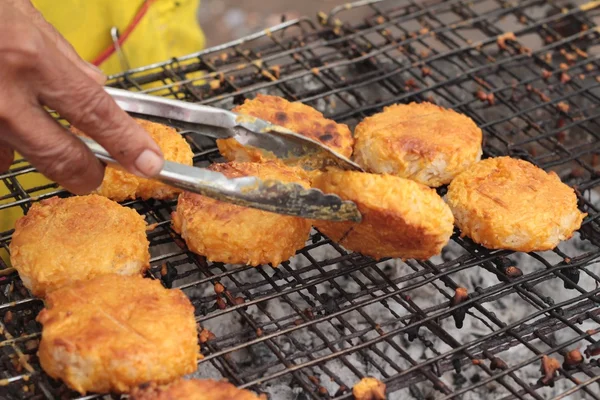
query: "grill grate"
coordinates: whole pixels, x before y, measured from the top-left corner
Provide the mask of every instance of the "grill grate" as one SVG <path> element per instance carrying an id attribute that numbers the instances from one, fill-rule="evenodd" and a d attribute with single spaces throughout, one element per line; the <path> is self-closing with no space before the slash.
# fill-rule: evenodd
<path id="1" fill-rule="evenodd" d="M 600 31 L 598 27 L 600 3 L 490 0 L 404 1 L 360 1 L 319 15 L 318 23 L 308 18 L 291 21 L 249 37 L 161 64 L 137 69 L 111 79 L 113 86 L 228 108 L 260 92 L 302 101 L 325 112 L 330 117 L 350 125 L 392 103 L 428 100 L 469 115 L 485 130 L 484 156 L 511 155 L 557 172 L 565 182 L 577 187 L 581 208 L 589 214 L 579 235 L 550 252 L 527 254 L 487 250 L 455 234 L 443 254 L 428 261 L 372 260 L 346 251 L 316 232 L 296 257 L 278 267 L 231 267 L 191 254 L 169 225 L 175 202 L 137 201 L 125 203 L 142 213 L 155 228 L 150 234 L 153 276 L 169 287 L 181 287 L 195 304 L 204 358 L 199 364 L 198 377 L 225 377 L 237 385 L 268 393 L 275 399 L 352 398 L 351 387 L 367 374 L 386 382 L 390 399 L 569 398 L 600 399 L 600 364 L 593 354 L 600 353 L 600 294 L 597 258 L 600 254 L 599 206 L 600 114 Z M 78 397 L 42 373 L 35 355 L 40 328 L 34 319 L 43 305 L 24 290 L 15 272 L 3 263 L 0 270 L 0 397 L 37 399 Z M 52 185 L 29 187 L 26 178 L 35 172 L 22 160 L 17 160 L 8 173 L 0 175 L 10 194 L 0 197 L 0 211 L 19 208 L 26 212 L 32 201 L 64 193 Z M 542 357 L 548 355 L 562 363 L 567 351 L 578 348 L 592 356 L 576 367 L 563 366 L 554 379 L 540 380 Z M 184 132 L 193 148 L 197 166 L 220 159 L 213 142 Z M 468 288 L 468 300 L 457 304 L 451 301 L 458 287 Z M 12 231 L 0 232 L 0 246 L 7 252 Z M 216 294 L 213 285 L 219 281 L 226 289 L 221 297 Z"/>

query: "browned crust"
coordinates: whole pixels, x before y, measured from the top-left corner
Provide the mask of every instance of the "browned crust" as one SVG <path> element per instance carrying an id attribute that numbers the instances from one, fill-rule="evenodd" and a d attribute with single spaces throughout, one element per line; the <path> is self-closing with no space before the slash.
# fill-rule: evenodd
<path id="1" fill-rule="evenodd" d="M 146 223 L 143 217 L 133 210 L 108 199 L 97 195 L 89 195 L 66 198 L 53 197 L 33 204 L 26 216 L 22 217 L 17 221 L 10 246 L 12 263 L 35 296 L 43 296 L 48 292 L 75 281 L 89 279 L 99 275 L 114 273 L 125 273 L 140 274 L 149 267 L 149 245 L 146 235 Z M 138 265 L 137 269 L 129 265 Z"/>
<path id="2" fill-rule="evenodd" d="M 42 337 L 38 353 L 42 367 L 51 377 L 61 379 L 71 388 L 81 393 L 92 392 L 125 392 L 145 382 L 152 381 L 166 383 L 195 370 L 199 350 L 193 306 L 182 291 L 175 289 L 170 290 L 163 288 L 160 282 L 140 277 L 129 277 L 114 275 L 107 275 L 59 289 L 49 294 L 46 300 L 46 308 L 41 311 L 37 319 L 43 326 Z"/>
<path id="3" fill-rule="evenodd" d="M 206 256 L 209 260 L 234 264 L 260 265 L 270 263 L 275 266 L 293 256 L 297 250 L 304 246 L 311 228 L 310 221 L 295 217 L 281 215 L 235 205 L 192 193 L 185 192 L 179 196 L 177 211 L 172 215 L 174 229 L 181 234 L 191 251 Z M 308 186 L 307 176 L 301 169 L 285 167 L 274 161 L 263 163 L 237 163 L 213 164 L 208 168 L 222 173 L 229 177 L 256 176 L 264 180 L 273 179 L 285 182 L 295 182 Z"/>
<path id="4" fill-rule="evenodd" d="M 354 157 L 359 164 L 371 172 L 380 173 L 391 173 L 397 176 L 412 179 L 429 186 L 436 187 L 450 182 L 453 177 L 478 160 L 481 154 L 482 132 L 469 117 L 430 103 L 395 104 L 384 108 L 383 112 L 364 119 L 355 129 L 355 138 Z M 437 177 L 423 171 L 435 170 L 441 168 L 446 172 Z"/>
<path id="5" fill-rule="evenodd" d="M 147 384 L 133 390 L 130 395 L 130 400 L 266 400 L 266 395 L 257 395 L 251 391 L 240 389 L 229 383 L 224 381 L 192 379 L 188 380 L 181 379 L 165 386 L 161 386 L 154 383 Z"/>
<path id="6" fill-rule="evenodd" d="M 559 241 L 551 236 L 562 236 L 563 240 L 570 238 L 579 227 L 586 214 L 580 212 L 577 207 L 577 198 L 573 189 L 561 182 L 560 178 L 553 172 L 548 173 L 528 162 L 507 157 L 499 157 L 484 160 L 474 165 L 462 173 L 450 184 L 447 196 L 448 202 L 455 215 L 457 225 L 465 236 L 467 235 L 476 242 L 493 249 L 508 249 L 527 252 L 549 250 L 555 247 Z M 516 236 L 525 238 L 518 243 L 514 242 Z"/>
<path id="7" fill-rule="evenodd" d="M 347 125 L 337 123 L 324 117 L 322 113 L 307 105 L 297 102 L 290 102 L 280 97 L 259 94 L 253 99 L 247 99 L 242 105 L 235 107 L 233 111 L 265 120 L 286 128 L 322 143 L 345 157 L 351 157 L 354 141 L 351 132 Z M 265 157 L 260 152 L 243 146 L 233 139 L 217 140 L 217 144 L 222 155 L 230 161 L 260 161 Z"/>
<path id="8" fill-rule="evenodd" d="M 346 222 L 314 221 L 314 225 L 323 233 L 346 248 L 378 259 L 386 257 L 426 259 L 439 253 L 450 237 L 453 229 L 453 217 L 448 207 L 434 190 L 412 181 L 388 175 L 380 175 L 331 169 L 324 173 L 313 176 L 313 186 L 327 193 L 337 194 L 342 198 L 356 203 L 363 217 L 361 223 Z"/>
<path id="9" fill-rule="evenodd" d="M 174 197 L 182 191 L 172 187 L 158 181 L 142 178 L 112 167 L 107 167 L 102 184 L 94 193 L 107 197 L 116 201 L 122 201 L 138 197 L 144 199 L 154 198 L 159 199 L 169 199 Z M 159 146 L 166 160 L 192 166 L 193 160 L 193 153 L 187 141 L 172 127 L 140 119 L 134 120 L 146 131 Z M 75 127 L 71 127 L 71 132 L 77 135 L 87 136 Z"/>

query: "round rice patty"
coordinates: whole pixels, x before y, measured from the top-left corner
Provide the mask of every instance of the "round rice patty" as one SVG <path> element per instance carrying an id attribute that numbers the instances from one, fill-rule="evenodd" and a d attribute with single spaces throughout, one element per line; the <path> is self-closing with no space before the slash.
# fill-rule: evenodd
<path id="1" fill-rule="evenodd" d="M 313 221 L 314 225 L 324 234 L 347 249 L 378 259 L 389 257 L 407 259 L 427 259 L 439 253 L 447 243 L 453 231 L 453 218 L 449 208 L 434 190 L 413 181 L 393 176 L 331 169 L 324 173 L 314 176 L 312 184 L 323 192 L 337 194 L 342 198 L 356 203 L 362 215 L 361 223 L 347 222 Z"/>
<path id="2" fill-rule="evenodd" d="M 105 175 L 100 187 L 93 192 L 116 201 L 123 201 L 137 198 L 148 199 L 152 198 L 159 199 L 171 199 L 178 195 L 182 190 L 167 185 L 158 181 L 139 177 L 119 169 L 108 166 L 105 171 Z M 146 131 L 159 146 L 166 160 L 192 166 L 193 160 L 193 153 L 187 141 L 173 128 L 165 125 L 141 119 L 134 120 Z M 85 135 L 73 126 L 70 131 L 78 135 Z"/>
<path id="3" fill-rule="evenodd" d="M 450 183 L 455 176 L 469 166 L 480 160 L 482 152 L 482 132 L 471 119 L 450 109 L 446 109 L 430 103 L 397 104 L 384 108 L 383 112 L 364 119 L 355 129 L 354 160 L 369 172 L 390 174 L 413 180 L 431 187 L 437 187 Z"/>
<path id="4" fill-rule="evenodd" d="M 46 308 L 41 311 L 37 318 L 43 326 L 42 335 L 38 354 L 42 368 L 51 377 L 61 379 L 71 388 L 83 394 L 87 392 L 126 392 L 143 383 L 150 381 L 165 383 L 196 370 L 199 351 L 193 306 L 183 292 L 177 289 L 167 290 L 157 281 L 136 276 L 105 275 L 88 281 L 61 288 L 49 294 L 46 300 Z"/>
<path id="5" fill-rule="evenodd" d="M 181 379 L 165 386 L 159 386 L 153 383 L 134 389 L 130 396 L 131 400 L 227 400 L 266 400 L 266 396 L 262 395 L 258 396 L 254 393 L 247 390 L 239 389 L 232 384 L 224 381 L 219 381 L 208 379 L 191 379 L 189 380 Z"/>
<path id="6" fill-rule="evenodd" d="M 207 257 L 210 261 L 257 266 L 269 263 L 276 266 L 293 256 L 297 250 L 304 247 L 311 228 L 310 221 L 297 217 L 287 216 L 231 204 L 193 193 L 185 192 L 179 198 L 176 212 L 172 216 L 174 230 L 181 234 L 191 251 Z M 301 169 L 285 167 L 274 161 L 268 161 L 264 163 L 239 163 L 235 162 L 218 164 L 212 164 L 209 169 L 220 172 L 230 178 L 249 176 L 255 176 L 262 179 L 273 179 L 285 182 L 296 182 L 306 187 L 310 186 L 306 176 Z"/>
<path id="7" fill-rule="evenodd" d="M 232 111 L 264 120 L 281 126 L 320 142 L 340 154 L 348 158 L 351 156 L 354 142 L 352 134 L 347 125 L 339 124 L 332 120 L 325 118 L 322 113 L 307 105 L 297 102 L 290 102 L 280 97 L 258 94 L 256 98 L 246 100 L 242 105 L 235 107 Z M 245 146 L 234 139 L 218 139 L 217 143 L 220 153 L 229 161 L 247 162 L 248 161 L 259 162 L 264 160 L 264 152 Z"/>
<path id="8" fill-rule="evenodd" d="M 553 172 L 548 173 L 528 162 L 507 157 L 499 157 L 486 159 L 472 166 L 455 178 L 448 188 L 447 201 L 454 214 L 457 225 L 465 236 L 469 236 L 473 241 L 491 249 L 507 249 L 524 252 L 549 250 L 555 248 L 561 240 L 569 239 L 575 230 L 579 229 L 585 215 L 578 210 L 576 196 L 573 189 L 561 182 L 560 178 Z"/>
<path id="9" fill-rule="evenodd" d="M 113 201 L 98 195 L 90 195 L 65 198 L 54 197 L 33 204 L 27 214 L 16 222 L 15 231 L 10 245 L 11 263 L 17 270 L 25 286 L 36 296 L 43 297 L 46 293 L 76 281 L 85 280 L 104 274 L 141 275 L 149 266 L 149 244 L 146 234 L 147 225 L 143 217 L 134 210 L 120 205 Z"/>

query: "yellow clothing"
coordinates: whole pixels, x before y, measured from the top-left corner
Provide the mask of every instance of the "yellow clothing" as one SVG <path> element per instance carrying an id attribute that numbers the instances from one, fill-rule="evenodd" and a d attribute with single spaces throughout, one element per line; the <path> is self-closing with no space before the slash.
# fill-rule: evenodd
<path id="1" fill-rule="evenodd" d="M 204 44 L 204 37 L 198 25 L 196 15 L 200 0 L 155 0 L 149 3 L 148 10 L 122 46 L 131 68 L 135 68 L 202 50 Z M 70 42 L 81 57 L 90 62 L 112 43 L 110 30 L 114 25 L 122 34 L 138 12 L 145 0 L 32 0 L 33 4 L 44 16 Z M 115 52 L 99 67 L 108 75 L 123 71 L 118 56 Z"/>
<path id="2" fill-rule="evenodd" d="M 127 59 L 130 69 L 166 60 L 201 50 L 205 42 L 203 34 L 198 25 L 196 15 L 200 0 L 155 0 L 149 2 L 147 11 L 121 47 Z M 70 42 L 81 57 L 90 62 L 96 58 L 113 43 L 110 32 L 112 27 L 117 27 L 121 34 L 125 31 L 146 0 L 32 0 L 33 4 L 56 29 Z M 0 232 L 13 228 L 15 221 L 23 214 L 20 207 L 13 207 L 0 211 Z M 39 174 L 27 173 L 17 178 L 26 190 L 48 184 L 48 180 Z M 105 74 L 112 75 L 123 71 L 119 55 L 115 52 L 99 66 Z M 10 193 L 4 183 L 0 181 L 0 196 Z M 0 200 L 0 204 L 12 203 L 12 199 Z M 2 258 L 8 261 L 5 253 L 0 251 Z M 41 195 L 42 191 L 34 194 Z"/>

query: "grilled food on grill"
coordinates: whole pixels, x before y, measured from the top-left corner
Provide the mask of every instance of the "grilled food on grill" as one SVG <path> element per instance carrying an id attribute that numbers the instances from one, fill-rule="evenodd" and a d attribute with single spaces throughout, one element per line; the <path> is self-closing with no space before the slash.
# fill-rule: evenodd
<path id="1" fill-rule="evenodd" d="M 46 308 L 41 311 L 37 318 L 43 327 L 38 354 L 42 368 L 52 377 L 61 379 L 71 388 L 83 394 L 87 392 L 126 392 L 143 383 L 153 381 L 163 384 L 196 370 L 196 366 L 199 350 L 193 306 L 183 292 L 177 289 L 166 289 L 157 281 L 136 276 L 105 275 L 86 282 L 80 282 L 57 290 L 49 294 L 46 300 Z"/>
<path id="2" fill-rule="evenodd" d="M 105 175 L 101 186 L 94 192 L 100 195 L 107 197 L 116 201 L 122 201 L 138 197 L 144 199 L 167 199 L 175 197 L 181 190 L 172 187 L 160 182 L 139 177 L 119 169 L 112 167 L 107 167 L 105 171 Z M 172 161 L 187 165 L 192 165 L 193 154 L 189 145 L 183 137 L 174 129 L 168 126 L 140 119 L 136 119 L 139 125 L 145 129 L 156 142 L 159 146 L 166 160 Z M 71 131 L 79 135 L 83 135 L 83 133 L 72 126 Z"/>
<path id="3" fill-rule="evenodd" d="M 352 389 L 353 395 L 356 400 L 385 400 L 386 398 L 385 393 L 386 389 L 386 385 L 377 379 L 373 377 L 365 377 L 360 380 Z"/>
<path id="4" fill-rule="evenodd" d="M 390 174 L 417 181 L 431 187 L 437 187 L 449 183 L 459 173 L 480 159 L 482 152 L 482 132 L 470 118 L 455 111 L 426 103 L 397 104 L 387 107 L 380 113 L 363 120 L 355 129 L 354 160 L 369 172 Z"/>
<path id="5" fill-rule="evenodd" d="M 234 264 L 246 264 L 256 266 L 269 263 L 275 266 L 294 255 L 296 251 L 304 246 L 311 228 L 310 221 L 298 217 L 286 216 L 231 204 L 188 192 L 185 192 L 179 196 L 177 211 L 172 214 L 174 229 L 182 235 L 191 251 L 206 256 L 209 260 Z M 246 176 L 254 176 L 264 179 L 274 179 L 284 182 L 296 182 L 308 187 L 307 177 L 301 169 L 282 166 L 277 161 L 268 161 L 264 163 L 239 163 L 235 162 L 210 165 L 211 170 L 220 172 L 230 178 Z"/>
<path id="6" fill-rule="evenodd" d="M 280 97 L 258 94 L 256 98 L 249 100 L 232 110 L 244 115 L 249 115 L 281 126 L 320 142 L 340 154 L 349 158 L 351 156 L 354 141 L 351 131 L 347 126 L 325 118 L 323 114 L 311 107 L 298 102 L 290 102 Z M 248 161 L 259 162 L 265 159 L 265 155 L 263 151 L 244 146 L 234 139 L 221 139 L 216 141 L 220 152 L 227 160 L 243 162 Z"/>
<path id="7" fill-rule="evenodd" d="M 24 284 L 34 295 L 42 297 L 48 292 L 75 281 L 91 279 L 96 276 L 106 274 L 139 275 L 149 267 L 149 245 L 146 235 L 146 222 L 135 210 L 122 206 L 115 202 L 97 195 L 63 198 L 55 197 L 33 204 L 26 216 L 20 218 L 17 222 L 10 246 L 11 262 L 18 272 Z"/>
<path id="8" fill-rule="evenodd" d="M 181 379 L 164 386 L 160 386 L 153 383 L 147 384 L 133 390 L 130 395 L 130 400 L 266 400 L 266 396 L 262 395 L 258 395 L 248 390 L 239 389 L 232 384 L 224 381 L 192 379 L 188 380 Z"/>
<path id="9" fill-rule="evenodd" d="M 426 259 L 439 253 L 444 245 L 448 242 L 453 230 L 453 219 L 451 211 L 434 190 L 413 181 L 389 175 L 379 175 L 367 173 L 329 169 L 326 173 L 314 174 L 313 186 L 327 193 L 334 193 L 346 200 L 350 200 L 356 203 L 363 217 L 361 223 L 345 222 L 314 221 L 314 225 L 323 233 L 346 248 L 377 259 L 386 257 Z"/>
<path id="10" fill-rule="evenodd" d="M 585 215 L 578 210 L 576 196 L 573 189 L 561 182 L 560 178 L 553 172 L 548 173 L 528 162 L 507 157 L 485 159 L 472 166 L 455 178 L 449 187 L 447 199 L 455 217 L 457 226 L 461 229 L 463 235 L 467 235 L 476 242 L 490 249 L 507 249 L 524 252 L 550 250 L 557 246 L 560 241 L 570 238 L 575 230 L 579 229 Z"/>

